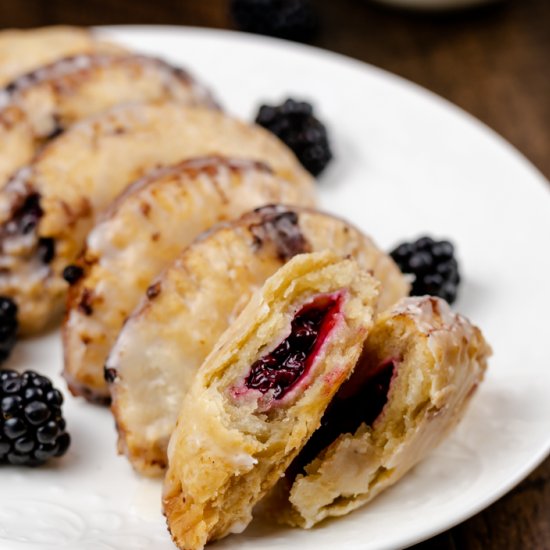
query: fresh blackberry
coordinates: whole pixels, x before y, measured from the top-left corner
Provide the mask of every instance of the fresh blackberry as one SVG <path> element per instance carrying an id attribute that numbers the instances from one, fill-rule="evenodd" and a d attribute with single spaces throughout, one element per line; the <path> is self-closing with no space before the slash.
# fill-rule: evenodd
<path id="1" fill-rule="evenodd" d="M 310 1 L 306 0 L 231 0 L 231 10 L 232 16 L 238 28 L 242 31 L 299 41 L 310 41 L 314 36 L 318 27 L 317 17 Z"/>
<path id="2" fill-rule="evenodd" d="M 18 327 L 17 314 L 18 308 L 14 301 L 8 297 L 0 296 L 0 362 L 5 361 L 10 355 L 14 346 L 15 346 Z"/>
<path id="3" fill-rule="evenodd" d="M 312 175 L 316 176 L 320 174 L 332 158 L 332 154 L 326 128 L 314 115 L 312 104 L 288 98 L 282 105 L 276 106 L 262 105 L 257 114 L 255 122 L 267 129 L 281 139 L 296 155 L 301 163 Z"/>
<path id="4" fill-rule="evenodd" d="M 52 457 L 60 457 L 66 452 L 70 444 L 70 436 L 65 430 L 66 426 L 61 409 L 63 397 L 60 391 L 55 389 L 48 378 L 30 370 L 20 374 L 12 370 L 2 369 L 0 375 L 0 464 L 7 463 L 14 465 L 39 466 Z"/>
<path id="5" fill-rule="evenodd" d="M 454 247 L 448 240 L 437 241 L 425 235 L 413 242 L 405 242 L 396 247 L 390 254 L 403 273 L 414 275 L 414 281 L 412 285 L 411 295 L 423 295 L 427 294 L 441 297 L 451 304 L 455 301 L 460 280 L 458 264 L 454 256 Z"/>

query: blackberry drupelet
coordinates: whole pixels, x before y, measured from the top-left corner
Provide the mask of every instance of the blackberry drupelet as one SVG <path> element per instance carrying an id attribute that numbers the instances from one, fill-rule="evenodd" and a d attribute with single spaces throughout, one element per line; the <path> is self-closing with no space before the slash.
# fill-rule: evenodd
<path id="1" fill-rule="evenodd" d="M 234 20 L 239 29 L 243 31 L 299 41 L 310 41 L 314 36 L 318 27 L 318 21 L 311 2 L 307 0 L 231 0 L 231 12 Z"/>
<path id="2" fill-rule="evenodd" d="M 455 301 L 460 280 L 458 264 L 454 256 L 454 247 L 448 240 L 437 241 L 425 235 L 413 242 L 405 242 L 396 247 L 390 254 L 403 273 L 414 275 L 414 281 L 412 285 L 411 295 L 423 295 L 427 294 L 441 297 L 451 304 Z"/>
<path id="3" fill-rule="evenodd" d="M 0 296 L 0 362 L 4 361 L 9 357 L 16 342 L 18 326 L 17 315 L 18 308 L 14 301 L 7 297 Z"/>
<path id="4" fill-rule="evenodd" d="M 65 430 L 66 424 L 61 411 L 63 396 L 59 390 L 55 389 L 49 379 L 33 371 L 26 371 L 20 374 L 12 370 L 1 369 L 0 377 L 0 464 L 8 463 L 14 465 L 39 466 L 52 457 L 60 457 L 66 452 L 70 444 L 70 436 Z"/>
<path id="5" fill-rule="evenodd" d="M 255 122 L 272 132 L 288 146 L 295 154 L 301 163 L 312 175 L 317 176 L 322 172 L 332 158 L 332 154 L 326 128 L 314 115 L 312 104 L 288 98 L 282 105 L 276 106 L 262 105 L 259 110 Z"/>

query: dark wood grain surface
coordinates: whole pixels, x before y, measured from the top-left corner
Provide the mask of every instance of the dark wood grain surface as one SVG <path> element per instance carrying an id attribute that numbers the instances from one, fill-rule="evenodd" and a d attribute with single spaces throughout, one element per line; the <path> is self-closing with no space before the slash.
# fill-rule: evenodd
<path id="1" fill-rule="evenodd" d="M 317 0 L 316 5 L 320 15 L 321 27 L 314 44 L 373 64 L 410 79 L 445 97 L 488 124 L 524 153 L 546 176 L 550 178 L 550 0 L 511 0 L 481 9 L 443 14 L 413 14 L 385 8 L 365 0 Z M 86 25 L 131 23 L 196 25 L 220 28 L 232 28 L 226 0 L 91 0 L 87 1 L 61 0 L 0 0 L 0 28 L 25 27 L 62 23 Z M 441 535 L 415 546 L 415 550 L 550 550 L 550 458 L 517 487 L 489 508 Z"/>

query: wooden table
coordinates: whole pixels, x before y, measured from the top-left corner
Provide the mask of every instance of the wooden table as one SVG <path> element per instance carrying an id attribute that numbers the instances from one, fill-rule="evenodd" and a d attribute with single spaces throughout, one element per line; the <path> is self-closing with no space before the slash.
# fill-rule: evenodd
<path id="1" fill-rule="evenodd" d="M 321 18 L 321 31 L 313 44 L 366 61 L 412 80 L 445 97 L 488 124 L 523 152 L 546 176 L 550 178 L 550 0 L 512 0 L 481 9 L 442 15 L 410 14 L 377 6 L 367 0 L 317 0 L 316 4 Z M 193 25 L 223 28 L 232 28 L 226 0 L 89 0 L 85 2 L 70 0 L 2 0 L 0 8 L 0 27 L 25 27 L 61 23 L 86 25 L 136 23 Z M 550 550 L 550 458 L 521 484 L 491 507 L 441 535 L 416 546 L 415 550 L 457 550 L 461 549 L 506 550 Z"/>

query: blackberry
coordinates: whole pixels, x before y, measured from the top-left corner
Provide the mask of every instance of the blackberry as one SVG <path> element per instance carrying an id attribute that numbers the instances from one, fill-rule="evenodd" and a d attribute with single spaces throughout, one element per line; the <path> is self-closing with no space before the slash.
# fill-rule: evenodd
<path id="1" fill-rule="evenodd" d="M 60 391 L 56 389 L 48 378 L 30 370 L 20 374 L 12 370 L 2 369 L 0 373 L 0 464 L 8 463 L 14 465 L 39 466 L 52 457 L 60 457 L 66 452 L 70 444 L 70 435 L 65 431 L 66 426 L 61 409 L 63 397 Z"/>
<path id="2" fill-rule="evenodd" d="M 0 362 L 5 361 L 10 355 L 14 346 L 15 346 L 18 327 L 17 314 L 18 308 L 14 301 L 8 297 L 0 296 Z"/>
<path id="3" fill-rule="evenodd" d="M 272 132 L 288 146 L 295 154 L 301 163 L 312 175 L 317 176 L 322 172 L 332 158 L 332 154 L 326 128 L 314 115 L 312 104 L 288 98 L 282 105 L 276 106 L 262 105 L 257 114 L 255 122 Z"/>
<path id="4" fill-rule="evenodd" d="M 318 28 L 318 20 L 311 3 L 307 0 L 232 0 L 230 5 L 232 16 L 238 28 L 243 31 L 303 42 L 311 40 L 315 35 Z"/>
<path id="5" fill-rule="evenodd" d="M 454 256 L 454 246 L 447 240 L 437 241 L 425 235 L 413 242 L 405 242 L 396 247 L 390 254 L 403 273 L 414 275 L 414 281 L 412 285 L 411 295 L 423 295 L 427 294 L 441 297 L 451 304 L 455 301 L 460 280 L 458 264 Z"/>

